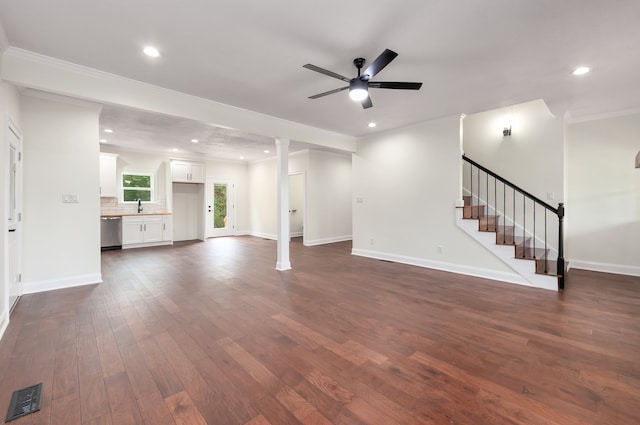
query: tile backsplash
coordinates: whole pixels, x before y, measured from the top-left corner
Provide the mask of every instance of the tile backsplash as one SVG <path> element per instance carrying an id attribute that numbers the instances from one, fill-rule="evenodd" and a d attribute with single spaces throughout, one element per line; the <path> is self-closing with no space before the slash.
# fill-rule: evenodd
<path id="1" fill-rule="evenodd" d="M 118 198 L 101 198 L 101 214 L 133 214 L 137 213 L 137 204 L 126 204 L 118 203 Z M 158 200 L 154 203 L 142 203 L 144 213 L 162 213 L 167 212 L 166 200 L 162 199 L 163 200 Z"/>

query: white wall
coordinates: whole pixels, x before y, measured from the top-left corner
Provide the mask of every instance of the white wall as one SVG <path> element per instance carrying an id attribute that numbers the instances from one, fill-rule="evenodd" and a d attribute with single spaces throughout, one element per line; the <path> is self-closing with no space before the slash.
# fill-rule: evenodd
<path id="1" fill-rule="evenodd" d="M 351 239 L 351 160 L 349 156 L 322 151 L 311 150 L 289 154 L 289 174 L 306 173 L 305 197 L 306 195 L 305 245 L 314 245 Z M 249 164 L 249 203 L 251 235 L 275 239 L 277 238 L 277 214 L 276 201 L 277 195 L 276 172 L 276 159 L 270 159 Z"/>
<path id="2" fill-rule="evenodd" d="M 640 276 L 640 245 L 638 241 L 640 234 L 640 169 L 634 168 L 634 159 L 640 150 L 640 114 L 629 115 L 568 125 L 568 154 L 566 255 L 572 267 Z"/>
<path id="3" fill-rule="evenodd" d="M 207 161 L 206 166 L 206 174 L 207 178 L 213 178 L 223 180 L 229 180 L 234 183 L 235 201 L 235 233 L 240 235 L 243 234 L 250 234 L 249 211 L 248 164 L 244 163 L 238 163 L 223 161 Z"/>
<path id="4" fill-rule="evenodd" d="M 309 152 L 309 162 L 307 174 L 307 216 L 305 238 L 305 245 L 313 245 L 348 240 L 352 239 L 352 161 L 350 156 L 322 151 L 313 150 Z"/>
<path id="5" fill-rule="evenodd" d="M 248 195 L 249 227 L 251 235 L 272 239 L 277 239 L 277 206 L 276 159 L 274 158 L 252 163 L 248 166 Z"/>
<path id="6" fill-rule="evenodd" d="M 542 99 L 529 102 L 480 113 L 468 115 L 463 121 L 463 149 L 466 156 L 493 171 L 553 206 L 564 199 L 564 119 L 553 117 Z M 503 137 L 502 132 L 505 122 L 512 122 L 512 136 Z M 554 192 L 554 200 L 547 200 L 547 192 Z"/>
<path id="7" fill-rule="evenodd" d="M 354 254 L 494 278 L 513 276 L 513 272 L 456 226 L 455 202 L 459 200 L 460 186 L 460 116 L 453 116 L 369 137 L 358 142 L 357 153 L 353 154 L 353 250 Z"/>
<path id="8" fill-rule="evenodd" d="M 8 282 L 8 268 L 7 237 L 8 233 L 6 227 L 7 220 L 5 208 L 5 203 L 8 202 L 7 194 L 8 176 L 9 169 L 8 163 L 9 159 L 8 154 L 5 150 L 5 133 L 7 126 L 7 120 L 11 120 L 16 125 L 21 128 L 20 101 L 20 97 L 16 88 L 12 85 L 4 81 L 0 80 L 0 122 L 2 126 L 0 144 L 0 223 L 2 223 L 0 237 L 0 339 L 9 321 L 9 310 L 8 287 L 6 286 Z"/>
<path id="9" fill-rule="evenodd" d="M 23 96 L 21 109 L 24 138 L 24 207 L 23 214 L 24 238 L 23 285 L 24 293 L 83 284 L 100 282 L 99 171 L 99 106 L 87 102 L 63 101 Z M 78 195 L 79 203 L 62 203 L 62 194 Z"/>

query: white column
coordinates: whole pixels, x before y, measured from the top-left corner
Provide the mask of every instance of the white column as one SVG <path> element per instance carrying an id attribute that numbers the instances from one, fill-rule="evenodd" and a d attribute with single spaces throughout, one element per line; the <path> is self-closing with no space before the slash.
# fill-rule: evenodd
<path id="1" fill-rule="evenodd" d="M 277 257 L 276 270 L 282 271 L 291 269 L 289 254 L 290 228 L 289 219 L 289 190 L 288 167 L 288 147 L 290 143 L 288 139 L 276 138 L 277 162 L 277 203 L 278 207 L 277 216 L 278 223 L 277 230 Z"/>

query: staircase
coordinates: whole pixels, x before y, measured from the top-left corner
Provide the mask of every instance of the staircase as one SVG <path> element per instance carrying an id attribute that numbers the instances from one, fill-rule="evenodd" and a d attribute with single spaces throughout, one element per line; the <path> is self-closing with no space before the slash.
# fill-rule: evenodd
<path id="1" fill-rule="evenodd" d="M 463 155 L 463 159 L 468 165 L 464 172 L 463 191 L 469 194 L 463 196 L 463 206 L 458 207 L 458 225 L 470 235 L 501 259 L 520 275 L 521 280 L 513 282 L 542 288 L 563 291 L 564 287 L 564 278 L 566 274 L 566 266 L 563 256 L 562 224 L 564 215 L 564 205 L 559 203 L 558 208 L 554 208 Z M 551 248 L 548 233 L 558 236 L 556 248 Z M 557 220 L 548 220 L 549 216 L 556 216 Z"/>

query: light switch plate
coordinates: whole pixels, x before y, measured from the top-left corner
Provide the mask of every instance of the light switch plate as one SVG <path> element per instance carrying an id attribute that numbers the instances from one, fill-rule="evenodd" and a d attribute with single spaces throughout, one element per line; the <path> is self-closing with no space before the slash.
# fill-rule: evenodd
<path id="1" fill-rule="evenodd" d="M 77 194 L 63 194 L 62 197 L 62 202 L 65 203 L 79 203 L 79 195 Z"/>

